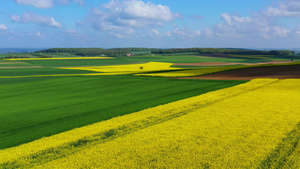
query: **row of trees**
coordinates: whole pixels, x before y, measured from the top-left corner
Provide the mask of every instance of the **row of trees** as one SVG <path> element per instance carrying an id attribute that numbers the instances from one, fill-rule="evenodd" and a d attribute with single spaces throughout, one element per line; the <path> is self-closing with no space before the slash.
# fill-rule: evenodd
<path id="1" fill-rule="evenodd" d="M 112 57 L 123 56 L 125 56 L 133 52 L 140 52 L 149 51 L 151 52 L 159 49 L 154 48 L 113 48 L 109 49 L 97 48 L 50 48 L 52 49 L 47 49 L 34 52 L 37 53 L 71 53 L 80 56 L 95 56 L 104 55 Z"/>
<path id="2" fill-rule="evenodd" d="M 223 53 L 227 51 L 229 51 L 229 49 L 212 48 L 174 48 L 170 49 L 158 49 L 154 51 L 151 52 L 154 54 L 164 54 L 181 53 L 187 53 L 192 52 L 205 53 L 209 54 L 210 52 L 210 54 Z"/>
<path id="3" fill-rule="evenodd" d="M 71 53 L 80 56 L 95 56 L 104 55 L 114 57 L 120 56 L 124 56 L 129 53 L 130 53 L 130 50 L 126 49 L 111 49 L 93 48 L 50 48 L 52 49 L 47 49 L 34 52 L 37 53 Z"/>
<path id="4" fill-rule="evenodd" d="M 48 49 L 35 52 L 38 53 L 70 53 L 81 56 L 95 56 L 104 55 L 113 57 L 120 56 L 125 56 L 130 53 L 135 52 L 149 51 L 153 54 L 162 54 L 183 53 L 196 52 L 202 54 L 229 54 L 252 55 L 272 55 L 289 56 L 294 55 L 294 51 L 284 50 L 252 50 L 246 49 L 224 48 L 181 48 L 167 49 L 145 48 L 114 48 L 110 49 L 94 48 L 50 48 L 52 49 Z"/>
<path id="5" fill-rule="evenodd" d="M 172 49 L 158 49 L 151 52 L 154 54 L 163 54 L 180 53 L 197 52 L 201 54 L 231 54 L 250 55 L 274 55 L 289 56 L 294 55 L 294 52 L 293 51 L 285 50 L 256 50 L 242 49 L 238 49 L 230 48 L 232 49 L 222 48 L 176 48 Z"/>

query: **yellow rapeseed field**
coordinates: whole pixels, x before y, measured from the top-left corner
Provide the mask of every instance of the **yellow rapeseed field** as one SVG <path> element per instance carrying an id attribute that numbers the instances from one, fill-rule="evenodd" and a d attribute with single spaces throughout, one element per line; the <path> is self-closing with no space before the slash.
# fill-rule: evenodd
<path id="1" fill-rule="evenodd" d="M 26 168 L 256 168 L 261 167 L 261 163 L 271 154 L 282 141 L 300 122 L 300 103 L 300 80 L 256 79 L 244 84 L 167 104 L 145 110 L 80 128 L 42 139 L 16 147 L 0 151 L 0 167 L 7 168 L 21 167 Z M 299 147 L 287 159 L 291 168 L 299 167 L 298 157 Z"/>
<path id="2" fill-rule="evenodd" d="M 79 67 L 61 68 L 62 69 L 69 69 L 82 70 L 86 70 L 90 71 L 106 73 L 110 75 L 111 75 L 132 74 L 137 73 L 157 71 L 173 70 L 180 69 L 178 68 L 172 68 L 173 63 L 155 62 L 147 62 L 149 63 L 133 64 L 123 65 L 103 66 L 83 67 Z"/>
<path id="3" fill-rule="evenodd" d="M 8 58 L 3 60 L 7 60 L 20 61 L 33 60 L 75 60 L 90 59 L 115 59 L 112 57 L 55 57 L 51 58 Z"/>

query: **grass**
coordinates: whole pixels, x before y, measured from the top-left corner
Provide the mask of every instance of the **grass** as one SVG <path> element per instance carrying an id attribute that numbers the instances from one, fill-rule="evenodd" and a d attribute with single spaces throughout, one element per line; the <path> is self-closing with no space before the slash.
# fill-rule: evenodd
<path id="1" fill-rule="evenodd" d="M 78 127 L 108 119 L 162 104 L 201 94 L 210 91 L 232 86 L 245 81 L 215 81 L 205 80 L 201 81 L 195 80 L 183 80 L 126 76 L 98 76 L 96 77 L 46 77 L 24 78 L 27 80 L 11 79 L 1 79 L 0 92 L 1 90 L 0 102 L 1 106 L 0 119 L 0 149 L 16 146 L 45 136 L 49 136 L 55 134 Z"/>

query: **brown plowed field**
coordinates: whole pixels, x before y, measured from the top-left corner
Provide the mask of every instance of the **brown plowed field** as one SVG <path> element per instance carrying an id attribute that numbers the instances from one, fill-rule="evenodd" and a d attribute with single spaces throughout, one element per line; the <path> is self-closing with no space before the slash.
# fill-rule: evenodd
<path id="1" fill-rule="evenodd" d="M 233 70 L 217 73 L 209 75 L 206 75 L 194 77 L 186 77 L 189 79 L 210 79 L 231 80 L 249 80 L 257 78 L 277 78 L 281 79 L 294 78 L 300 78 L 300 65 L 291 65 L 287 66 L 277 66 L 261 67 L 249 68 Z"/>
<path id="2" fill-rule="evenodd" d="M 253 63 L 246 63 L 230 62 L 211 62 L 195 63 L 174 63 L 173 66 L 218 66 L 235 65 L 253 65 L 270 64 L 274 64 L 287 63 L 291 63 L 291 61 L 273 61 L 269 62 Z"/>

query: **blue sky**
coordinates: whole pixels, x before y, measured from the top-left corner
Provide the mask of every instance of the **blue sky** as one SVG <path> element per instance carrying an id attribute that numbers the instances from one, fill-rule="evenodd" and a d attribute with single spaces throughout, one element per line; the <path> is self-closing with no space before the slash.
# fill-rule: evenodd
<path id="1" fill-rule="evenodd" d="M 35 47 L 39 48 L 62 47 L 99 47 L 103 48 L 124 47 L 149 47 L 164 48 L 197 47 L 268 48 L 300 48 L 300 0 L 209 0 L 151 0 L 147 1 L 143 0 L 1 0 L 0 5 L 0 47 L 4 48 L 11 47 Z"/>

